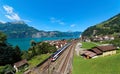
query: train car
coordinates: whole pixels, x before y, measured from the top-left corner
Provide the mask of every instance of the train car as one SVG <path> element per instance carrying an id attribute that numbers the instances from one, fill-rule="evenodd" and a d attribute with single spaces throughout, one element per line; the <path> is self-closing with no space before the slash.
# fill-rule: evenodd
<path id="1" fill-rule="evenodd" d="M 71 43 L 69 43 L 67 44 L 61 48 L 52 55 L 51 60 L 53 62 L 58 58 L 65 49 L 71 45 Z"/>

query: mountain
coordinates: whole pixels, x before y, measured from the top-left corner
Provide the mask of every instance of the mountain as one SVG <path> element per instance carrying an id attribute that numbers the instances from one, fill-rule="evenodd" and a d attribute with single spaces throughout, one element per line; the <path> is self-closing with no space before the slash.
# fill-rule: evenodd
<path id="1" fill-rule="evenodd" d="M 76 35 L 78 38 L 81 33 L 82 32 L 66 32 L 52 31 L 42 31 L 38 30 L 33 27 L 28 26 L 27 24 L 22 21 L 18 21 L 20 22 L 10 22 L 4 23 L 0 22 L 0 31 L 2 31 L 7 34 L 8 38 L 32 38 L 47 37 L 67 37 L 71 36 L 69 37 L 74 36 L 75 37 Z"/>
<path id="2" fill-rule="evenodd" d="M 101 35 L 99 36 L 108 35 L 116 35 L 120 33 L 120 14 L 118 14 L 109 19 L 101 23 L 94 26 L 92 26 L 86 29 L 82 34 L 84 36 L 88 36 L 89 37 L 95 35 Z"/>

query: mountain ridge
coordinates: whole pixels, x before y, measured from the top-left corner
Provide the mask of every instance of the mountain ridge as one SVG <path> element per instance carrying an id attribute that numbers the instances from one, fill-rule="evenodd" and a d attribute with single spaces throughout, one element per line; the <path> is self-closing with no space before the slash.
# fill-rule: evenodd
<path id="1" fill-rule="evenodd" d="M 56 37 L 71 36 L 78 36 L 82 33 L 80 32 L 67 32 L 53 31 L 48 31 L 38 30 L 33 27 L 29 26 L 24 22 L 22 21 L 18 21 L 20 22 L 8 22 L 4 23 L 0 22 L 0 31 L 5 32 L 3 33 L 7 34 L 8 38 L 33 38 L 48 37 Z"/>

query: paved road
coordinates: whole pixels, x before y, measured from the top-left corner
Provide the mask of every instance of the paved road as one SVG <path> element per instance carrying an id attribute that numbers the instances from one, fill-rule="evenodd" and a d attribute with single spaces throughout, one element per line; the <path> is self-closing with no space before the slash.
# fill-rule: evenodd
<path id="1" fill-rule="evenodd" d="M 72 74 L 72 66 L 73 58 L 74 50 L 76 45 L 76 41 L 73 41 L 72 43 L 61 55 L 55 62 L 51 62 L 51 59 L 49 59 L 42 65 L 41 66 L 36 68 L 32 70 L 29 74 Z"/>

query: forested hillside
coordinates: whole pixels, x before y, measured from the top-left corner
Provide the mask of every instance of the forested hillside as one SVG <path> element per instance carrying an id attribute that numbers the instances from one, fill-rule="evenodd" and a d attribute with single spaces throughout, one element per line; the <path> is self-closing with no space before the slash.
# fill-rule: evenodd
<path id="1" fill-rule="evenodd" d="M 84 31 L 82 35 L 84 36 L 88 36 L 89 37 L 95 35 L 118 35 L 120 32 L 120 14 L 117 15 L 101 23 L 94 26 L 92 26 L 88 28 Z"/>

